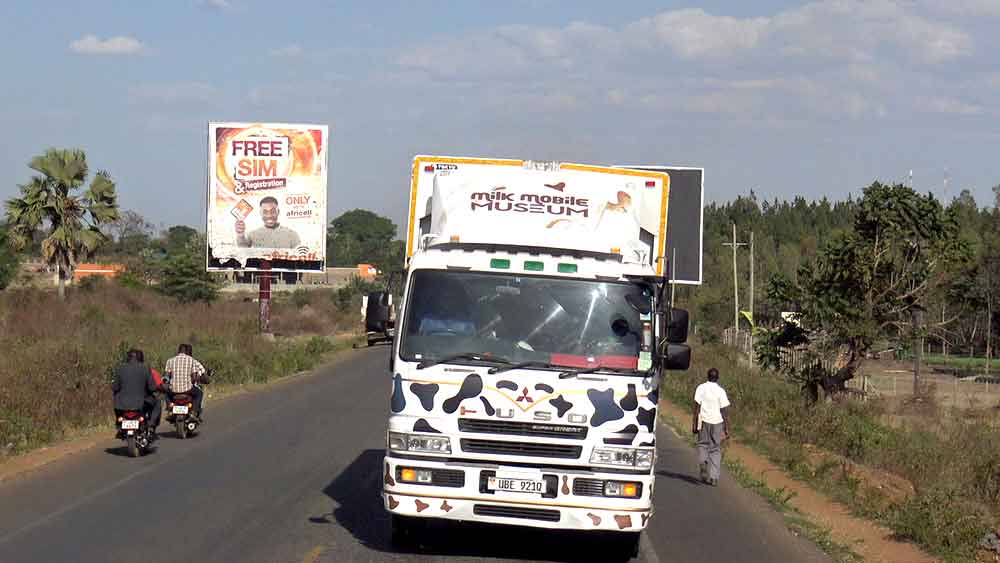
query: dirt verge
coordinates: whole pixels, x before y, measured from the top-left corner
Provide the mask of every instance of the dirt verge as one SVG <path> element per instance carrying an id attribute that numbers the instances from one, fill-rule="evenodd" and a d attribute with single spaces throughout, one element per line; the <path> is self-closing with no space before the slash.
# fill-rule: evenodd
<path id="1" fill-rule="evenodd" d="M 870 563 L 932 563 L 938 560 L 919 549 L 915 544 L 894 540 L 891 530 L 876 523 L 854 516 L 847 508 L 788 475 L 777 466 L 750 448 L 731 439 L 725 447 L 724 455 L 740 461 L 749 472 L 773 489 L 782 489 L 794 494 L 789 503 L 813 522 L 830 530 L 831 539 L 850 548 Z M 677 405 L 661 399 L 661 415 L 672 418 L 675 425 L 685 428 L 690 424 L 691 413 Z M 897 494 L 905 494 L 906 484 L 893 482 Z M 871 472 L 855 469 L 855 475 L 863 480 Z M 815 450 L 811 450 L 810 457 L 822 455 Z M 869 483 L 875 487 L 880 483 Z"/>
<path id="2" fill-rule="evenodd" d="M 110 424 L 102 426 L 77 430 L 58 443 L 37 449 L 0 461 L 0 485 L 23 476 L 48 464 L 89 449 L 108 440 L 115 431 L 114 426 Z M 206 405 L 211 404 L 213 408 L 244 394 L 263 391 L 277 385 L 284 384 L 303 376 L 312 374 L 321 369 L 328 368 L 342 360 L 344 352 L 352 350 L 349 339 L 338 336 L 339 348 L 333 352 L 323 361 L 311 370 L 279 377 L 264 383 L 249 385 L 213 386 L 206 389 Z"/>

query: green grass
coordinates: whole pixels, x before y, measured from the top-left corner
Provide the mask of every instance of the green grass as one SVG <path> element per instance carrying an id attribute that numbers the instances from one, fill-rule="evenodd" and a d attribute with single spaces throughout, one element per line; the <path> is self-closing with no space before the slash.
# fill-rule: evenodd
<path id="1" fill-rule="evenodd" d="M 985 419 L 977 422 L 964 417 L 939 417 L 910 415 L 893 425 L 883 422 L 890 413 L 879 401 L 824 403 L 808 406 L 797 387 L 771 374 L 752 374 L 740 366 L 730 350 L 719 347 L 700 347 L 695 350 L 695 364 L 688 373 L 670 373 L 660 391 L 675 403 L 690 408 L 694 389 L 702 380 L 709 366 L 718 368 L 733 405 L 731 415 L 736 436 L 797 478 L 847 505 L 855 514 L 878 521 L 895 532 L 899 538 L 912 540 L 929 552 L 949 562 L 972 562 L 979 539 L 994 525 L 1000 512 L 1000 433 Z M 804 450 L 808 443 L 858 464 L 900 475 L 914 485 L 916 493 L 911 499 L 891 501 L 878 490 L 862 482 L 835 462 L 812 468 Z"/>
<path id="2" fill-rule="evenodd" d="M 962 370 L 985 371 L 987 361 L 985 357 L 972 357 L 957 355 L 925 354 L 922 361 L 927 365 L 932 365 L 954 367 Z M 991 373 L 996 373 L 1000 372 L 1000 361 L 994 357 L 990 361 Z"/>
<path id="3" fill-rule="evenodd" d="M 239 299 L 224 299 L 212 304 L 181 304 L 150 291 L 126 288 L 114 283 L 100 283 L 86 290 L 75 288 L 63 303 L 51 291 L 34 290 L 0 292 L 0 346 L 5 360 L 0 366 L 0 459 L 56 442 L 80 430 L 108 425 L 112 419 L 111 373 L 130 347 L 143 349 L 148 363 L 161 370 L 180 342 L 192 343 L 195 356 L 214 372 L 213 385 L 224 387 L 264 383 L 276 377 L 311 369 L 338 345 L 350 345 L 333 336 L 356 328 L 358 314 L 338 308 L 331 292 L 313 291 L 308 297 L 276 302 L 272 310 L 272 327 L 281 336 L 270 340 L 257 335 L 257 304 Z"/>

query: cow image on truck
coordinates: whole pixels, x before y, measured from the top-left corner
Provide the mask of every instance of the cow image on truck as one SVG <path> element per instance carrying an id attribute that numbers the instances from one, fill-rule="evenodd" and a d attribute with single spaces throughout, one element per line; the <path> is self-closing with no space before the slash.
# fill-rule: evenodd
<path id="1" fill-rule="evenodd" d="M 606 533 L 623 556 L 637 553 L 640 535 L 652 515 L 656 442 L 658 385 L 665 369 L 688 369 L 687 312 L 669 308 L 665 240 L 670 183 L 668 173 L 555 162 L 418 156 L 413 162 L 406 255 L 406 279 L 391 357 L 392 388 L 382 476 L 384 506 L 391 514 L 393 541 L 406 545 L 418 543 L 428 518 Z"/>

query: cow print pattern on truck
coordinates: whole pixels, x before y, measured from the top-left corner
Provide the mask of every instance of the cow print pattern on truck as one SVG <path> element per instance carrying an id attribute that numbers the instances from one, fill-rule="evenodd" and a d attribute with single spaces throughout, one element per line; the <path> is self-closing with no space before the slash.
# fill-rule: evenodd
<path id="1" fill-rule="evenodd" d="M 656 408 L 649 409 L 641 408 L 638 409 L 637 419 L 638 423 L 646 427 L 647 431 L 652 432 L 654 431 L 656 412 Z"/>
<path id="2" fill-rule="evenodd" d="M 519 390 L 518 384 L 508 380 L 499 380 L 496 385 L 498 389 L 507 389 L 515 392 Z"/>
<path id="3" fill-rule="evenodd" d="M 484 407 L 485 413 L 489 416 L 494 416 L 495 412 L 494 408 L 491 404 L 486 397 L 480 396 L 480 399 Z"/>
<path id="4" fill-rule="evenodd" d="M 422 418 L 417 420 L 414 424 L 413 429 L 414 432 L 437 433 L 441 433 L 440 431 L 434 428 L 429 424 L 427 420 Z"/>
<path id="5" fill-rule="evenodd" d="M 445 413 L 451 414 L 456 411 L 463 400 L 478 396 L 482 392 L 483 384 L 481 377 L 477 374 L 470 374 L 464 380 L 457 394 L 443 402 L 443 409 Z"/>
<path id="6" fill-rule="evenodd" d="M 402 376 L 399 374 L 395 374 L 393 378 L 393 389 L 391 399 L 391 409 L 393 413 L 400 413 L 405 408 L 406 402 L 403 392 L 402 381 Z"/>
<path id="7" fill-rule="evenodd" d="M 637 409 L 638 403 L 636 392 L 636 386 L 633 384 L 628 384 L 628 391 L 625 397 L 621 401 L 620 406 L 626 411 L 631 411 Z"/>
<path id="8" fill-rule="evenodd" d="M 631 424 L 617 432 L 618 437 L 603 438 L 604 445 L 631 445 L 638 433 L 638 426 Z"/>
<path id="9" fill-rule="evenodd" d="M 562 394 L 554 399 L 553 399 L 548 402 L 557 409 L 557 416 L 561 418 L 573 407 L 572 403 L 565 400 Z"/>
<path id="10" fill-rule="evenodd" d="M 434 398 L 439 389 L 439 385 L 434 383 L 429 384 L 411 383 L 410 388 L 411 392 L 418 397 L 423 408 L 429 412 L 433 409 L 434 403 Z"/>
<path id="11" fill-rule="evenodd" d="M 624 417 L 624 412 L 614 401 L 614 389 L 610 388 L 603 391 L 595 389 L 588 389 L 587 394 L 596 411 L 591 419 L 591 426 L 596 427 L 610 421 L 618 420 Z"/>

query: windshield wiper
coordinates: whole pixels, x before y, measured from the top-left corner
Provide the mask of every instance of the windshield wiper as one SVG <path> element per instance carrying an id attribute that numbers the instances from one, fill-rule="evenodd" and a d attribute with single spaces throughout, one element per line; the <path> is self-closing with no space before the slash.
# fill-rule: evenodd
<path id="1" fill-rule="evenodd" d="M 549 362 L 538 360 L 531 361 L 528 361 L 491 368 L 488 372 L 490 374 L 494 374 L 516 369 L 519 369 L 527 367 L 538 367 L 551 368 L 555 366 Z"/>
<path id="2" fill-rule="evenodd" d="M 417 364 L 416 369 L 422 369 L 443 363 L 447 363 L 458 360 L 471 360 L 504 364 L 511 364 L 510 360 L 488 354 L 480 353 L 466 352 L 456 354 L 442 358 L 423 361 Z"/>
<path id="3" fill-rule="evenodd" d="M 559 379 L 565 379 L 578 376 L 579 375 L 593 373 L 601 370 L 605 370 L 619 372 L 631 372 L 636 371 L 629 368 L 622 368 L 598 365 L 592 367 L 576 369 L 571 371 L 565 371 L 559 374 Z"/>

